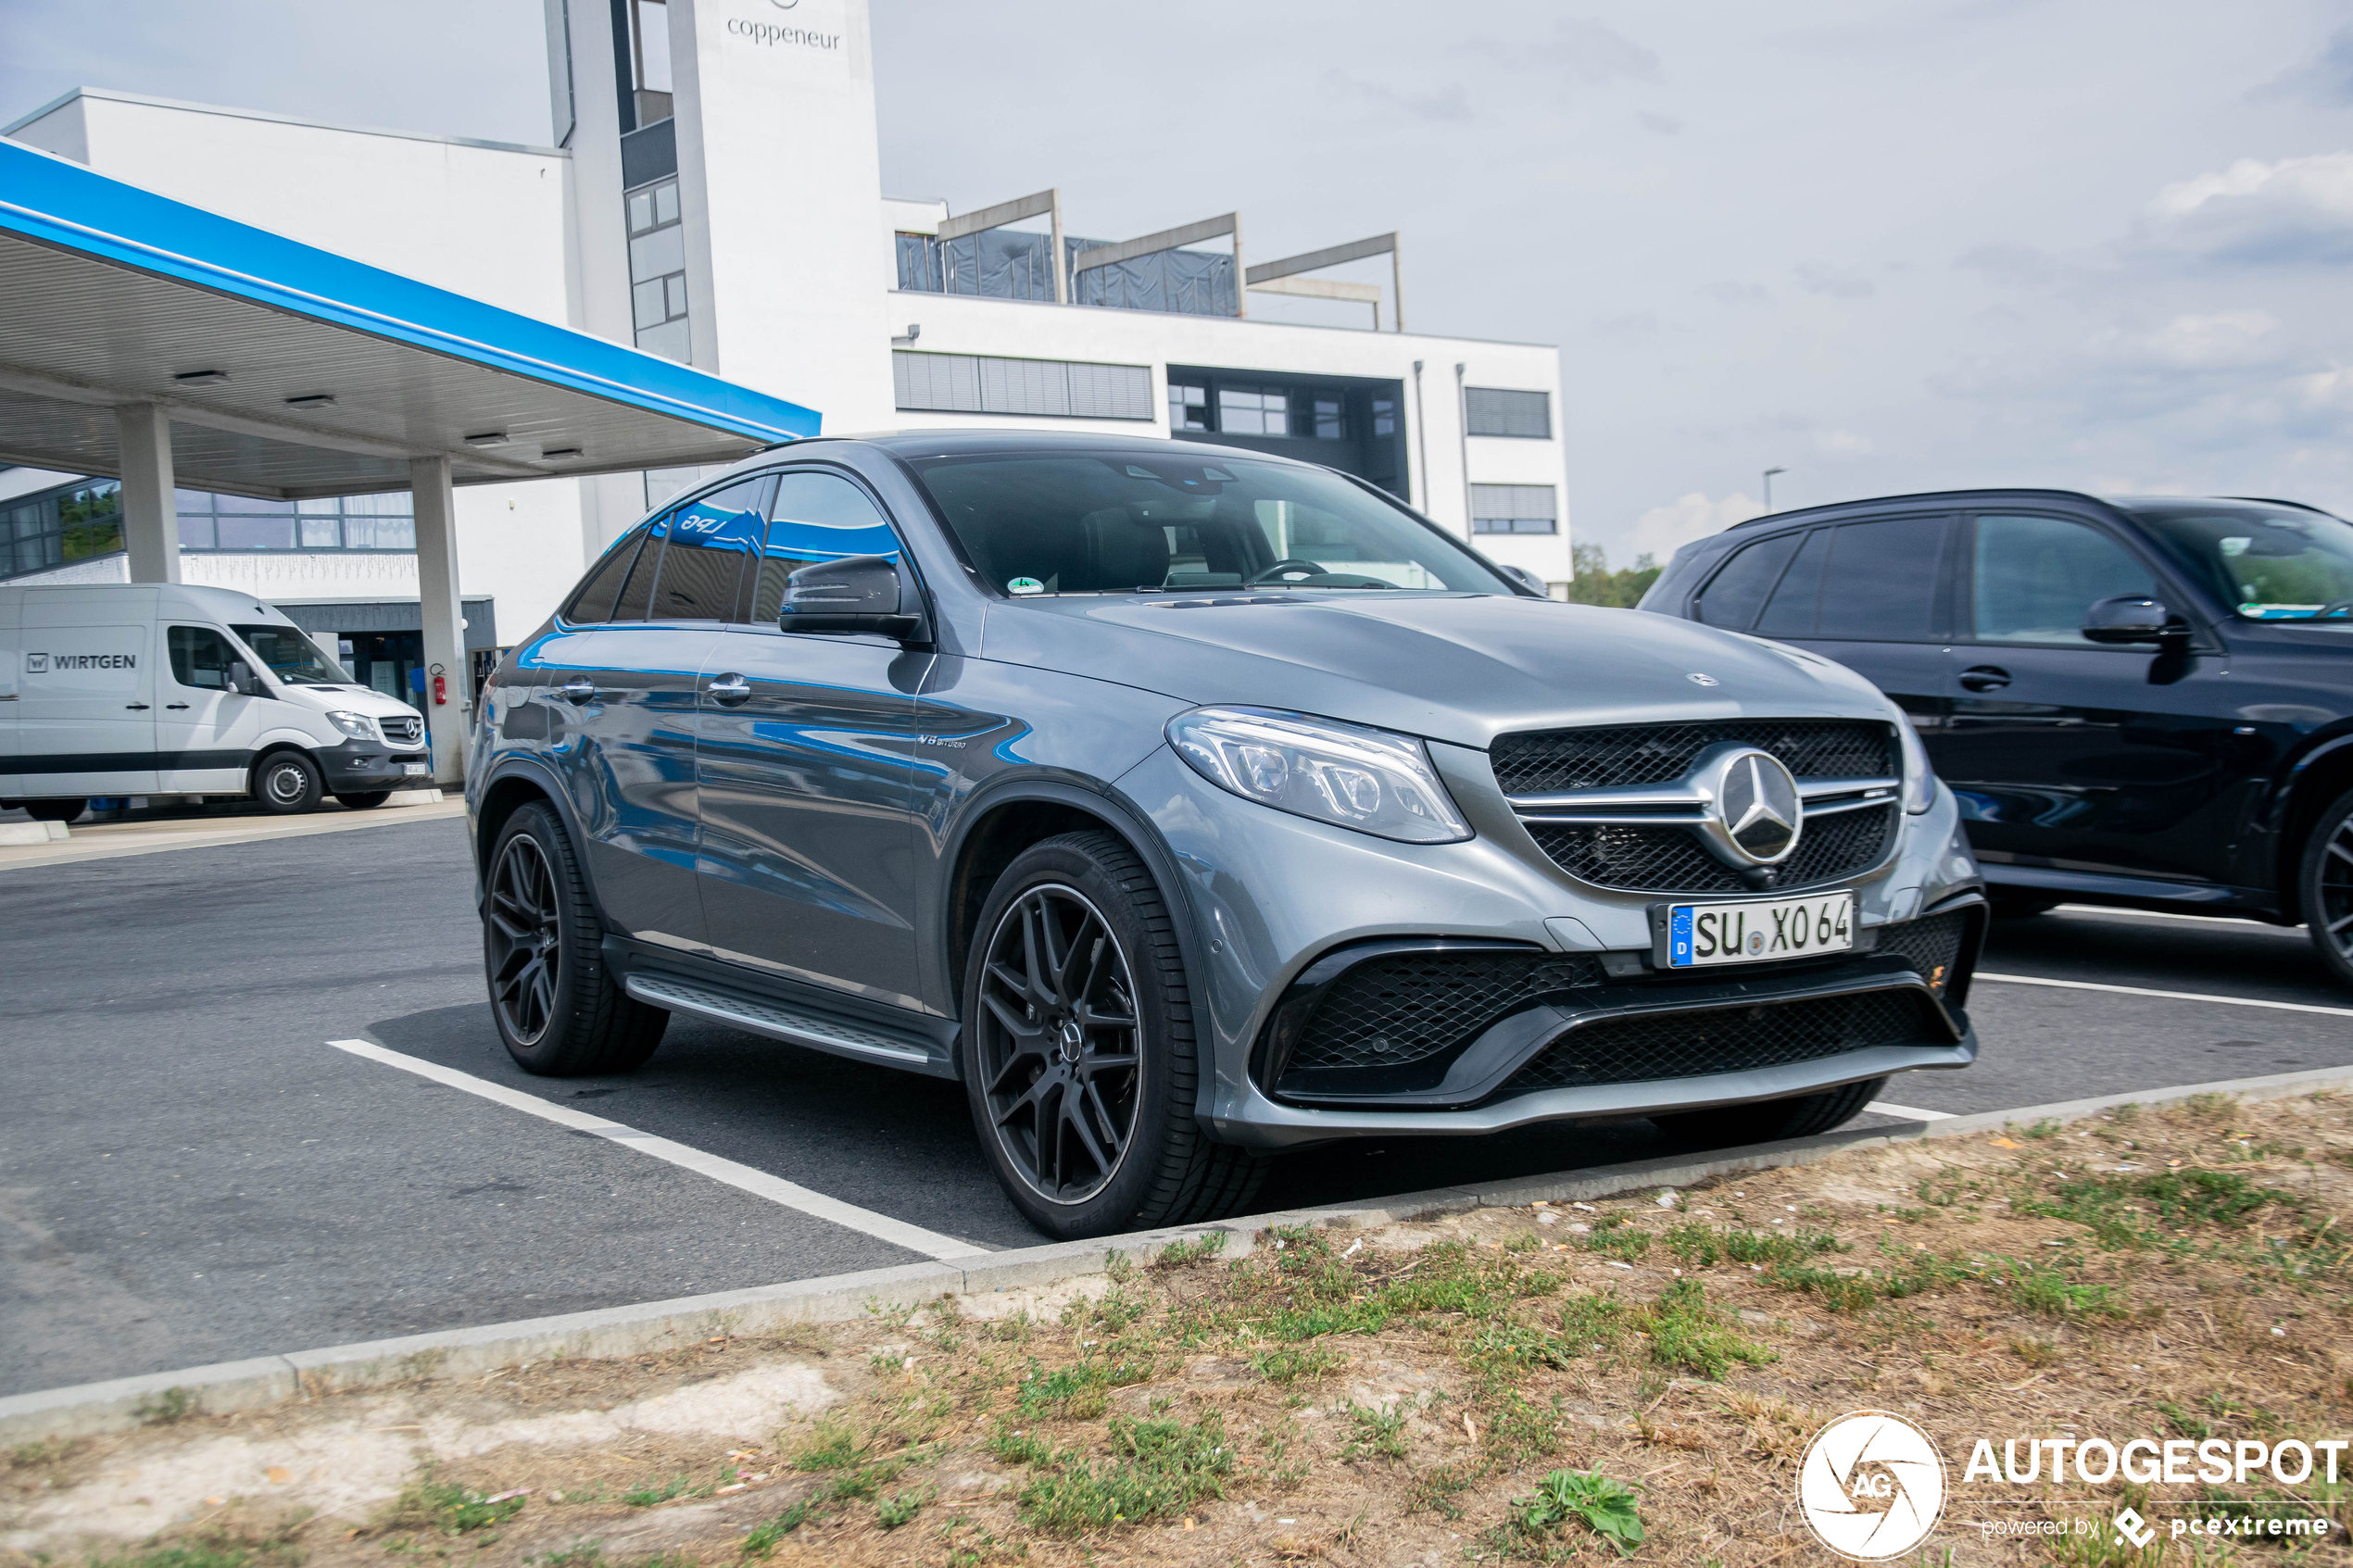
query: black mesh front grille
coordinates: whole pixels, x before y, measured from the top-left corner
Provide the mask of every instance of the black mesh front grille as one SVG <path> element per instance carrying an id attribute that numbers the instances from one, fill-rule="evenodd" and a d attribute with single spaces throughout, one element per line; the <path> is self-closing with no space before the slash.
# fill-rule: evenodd
<path id="1" fill-rule="evenodd" d="M 1491 746 L 1491 764 L 1505 795 L 1520 795 L 1667 783 L 1681 779 L 1706 747 L 1729 741 L 1755 746 L 1776 757 L 1798 778 L 1896 777 L 1901 768 L 1893 728 L 1882 722 L 1826 720 L 1743 720 L 1679 724 L 1522 733 L 1499 736 Z"/>
<path id="2" fill-rule="evenodd" d="M 1570 1034 L 1534 1058 L 1504 1085 L 1500 1097 L 1556 1087 L 1684 1078 L 1809 1061 L 1869 1047 L 1898 1045 L 1943 1046 L 1949 1037 L 1928 1017 L 1919 994 L 1894 991 L 1671 1013 L 1597 1022 Z"/>
<path id="3" fill-rule="evenodd" d="M 1285 1070 L 1402 1066 L 1464 1044 L 1504 1014 L 1543 994 L 1598 983 L 1603 976 L 1597 960 L 1589 956 L 1529 952 L 1403 953 L 1370 960 L 1351 969 L 1318 1000 Z"/>
<path id="4" fill-rule="evenodd" d="M 1941 995 L 1951 977 L 1969 919 L 1965 910 L 1954 911 L 1878 929 L 1875 952 L 1901 956 Z"/>
<path id="5" fill-rule="evenodd" d="M 1558 825 L 1529 824 L 1529 831 L 1547 855 L 1567 873 L 1597 885 L 1640 891 L 1741 894 L 1757 891 L 1736 871 L 1711 853 L 1693 829 L 1680 826 Z M 1889 850 L 1897 816 L 1895 802 L 1806 820 L 1795 852 L 1777 868 L 1775 889 L 1797 889 L 1857 874 L 1877 864 Z"/>

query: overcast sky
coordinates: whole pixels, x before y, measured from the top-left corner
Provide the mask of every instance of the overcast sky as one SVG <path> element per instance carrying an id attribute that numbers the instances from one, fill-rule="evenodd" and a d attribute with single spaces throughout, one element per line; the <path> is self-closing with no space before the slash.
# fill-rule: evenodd
<path id="1" fill-rule="evenodd" d="M 1574 531 L 1624 562 L 1753 514 L 1768 465 L 1780 507 L 1965 483 L 2281 495 L 2353 513 L 2353 6 L 2302 0 L 2230 6 L 2172 0 L 1780 0 L 1776 4 L 1196 4 L 1168 6 L 875 0 L 885 185 L 891 194 L 945 196 L 959 209 L 1059 184 L 1073 232 L 1113 239 L 1239 207 L 1252 256 L 1273 257 L 1393 228 L 1404 234 L 1407 323 L 1419 330 L 1560 345 Z M 0 0 L 0 122 L 81 83 L 351 121 L 532 143 L 548 137 L 538 0 L 409 0 L 367 6 L 305 0 Z"/>

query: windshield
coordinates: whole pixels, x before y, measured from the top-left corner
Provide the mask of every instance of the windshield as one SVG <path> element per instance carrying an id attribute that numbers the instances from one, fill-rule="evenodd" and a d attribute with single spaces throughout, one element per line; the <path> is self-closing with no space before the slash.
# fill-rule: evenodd
<path id="1" fill-rule="evenodd" d="M 2241 617 L 2272 621 L 2353 620 L 2353 525 L 2325 513 L 2246 504 L 2185 502 L 2130 508 L 2182 559 L 2204 578 Z"/>
<path id="2" fill-rule="evenodd" d="M 301 632 L 294 627 L 267 624 L 236 624 L 232 629 L 281 683 L 288 684 L 352 684 L 352 679 Z"/>
<path id="3" fill-rule="evenodd" d="M 975 570 L 998 590 L 1013 596 L 1232 589 L 1444 590 L 1503 595 L 1513 591 L 1494 571 L 1441 533 L 1332 473 L 1237 457 L 1149 455 L 1029 454 L 937 458 L 915 464 L 918 474 Z"/>

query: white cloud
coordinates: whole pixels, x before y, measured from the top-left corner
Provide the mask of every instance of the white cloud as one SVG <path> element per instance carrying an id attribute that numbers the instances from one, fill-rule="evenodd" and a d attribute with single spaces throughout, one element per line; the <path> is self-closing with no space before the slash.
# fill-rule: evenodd
<path id="1" fill-rule="evenodd" d="M 1764 507 L 1738 491 L 1718 502 L 1695 491 L 1668 505 L 1655 508 L 1642 514 L 1625 536 L 1625 548 L 1629 558 L 1649 553 L 1663 564 L 1681 546 L 1707 537 L 1764 512 Z"/>
<path id="2" fill-rule="evenodd" d="M 2305 262 L 2353 259 L 2353 152 L 2334 152 L 2268 162 L 2245 157 L 2221 169 L 2164 186 L 2147 207 L 2145 235 L 2161 245 L 2236 260 Z"/>
<path id="3" fill-rule="evenodd" d="M 2233 369 L 2275 362 L 2287 346 L 2279 335 L 2280 320 L 2269 311 L 2259 308 L 2238 308 L 2203 314 L 2179 314 L 2153 330 L 2133 332 L 2112 330 L 2095 338 L 2093 347 L 2107 358 L 2130 363 L 2185 370 Z"/>
<path id="4" fill-rule="evenodd" d="M 1874 443 L 1868 437 L 1856 433 L 1841 429 L 1826 429 L 1813 432 L 1813 439 L 1817 448 L 1825 454 L 1853 456 L 1868 455 L 1875 449 Z"/>

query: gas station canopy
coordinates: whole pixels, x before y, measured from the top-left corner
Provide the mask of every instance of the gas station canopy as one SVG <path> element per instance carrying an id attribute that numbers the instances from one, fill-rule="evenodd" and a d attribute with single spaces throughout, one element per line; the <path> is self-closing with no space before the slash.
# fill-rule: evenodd
<path id="1" fill-rule="evenodd" d="M 818 413 L 628 347 L 422 283 L 109 179 L 70 160 L 0 139 L 0 461 L 97 476 L 124 473 L 120 408 L 150 406 L 169 427 L 169 466 L 179 485 L 281 500 L 409 488 L 415 461 L 445 458 L 456 485 L 724 462 L 819 431 Z"/>

